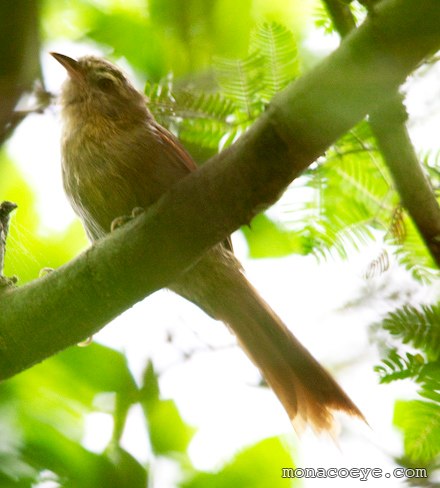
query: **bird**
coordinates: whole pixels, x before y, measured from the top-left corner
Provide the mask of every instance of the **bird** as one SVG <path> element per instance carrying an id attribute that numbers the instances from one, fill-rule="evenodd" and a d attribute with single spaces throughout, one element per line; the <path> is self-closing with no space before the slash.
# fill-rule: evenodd
<path id="1" fill-rule="evenodd" d="M 74 210 L 81 220 L 91 242 L 104 238 L 111 231 L 113 221 L 137 208 L 146 209 L 189 174 L 197 170 L 197 165 L 177 137 L 158 123 L 149 110 L 147 98 L 135 88 L 121 69 L 106 59 L 96 56 L 86 56 L 76 59 L 53 51 L 51 55 L 67 70 L 67 79 L 62 85 L 60 97 L 62 126 L 61 149 L 61 163 L 64 189 Z M 295 430 L 300 433 L 308 425 L 317 433 L 334 432 L 335 426 L 334 412 L 339 410 L 365 421 L 363 414 L 330 374 L 299 341 L 246 278 L 241 264 L 233 253 L 229 239 L 214 246 L 196 263 L 180 275 L 168 288 L 194 303 L 212 317 L 225 323 L 236 337 L 238 343 L 258 369 L 283 406 Z"/>

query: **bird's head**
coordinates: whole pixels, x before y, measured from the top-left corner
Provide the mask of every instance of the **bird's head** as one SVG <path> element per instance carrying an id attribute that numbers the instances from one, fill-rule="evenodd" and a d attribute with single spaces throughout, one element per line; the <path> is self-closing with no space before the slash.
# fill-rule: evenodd
<path id="1" fill-rule="evenodd" d="M 61 95 L 61 102 L 64 108 L 82 111 L 84 116 L 89 113 L 94 113 L 118 119 L 128 115 L 132 117 L 140 111 L 144 117 L 146 112 L 145 97 L 137 91 L 120 69 L 105 59 L 93 56 L 86 56 L 76 60 L 65 55 L 54 52 L 50 54 L 67 70 L 68 78 L 64 84 Z"/>

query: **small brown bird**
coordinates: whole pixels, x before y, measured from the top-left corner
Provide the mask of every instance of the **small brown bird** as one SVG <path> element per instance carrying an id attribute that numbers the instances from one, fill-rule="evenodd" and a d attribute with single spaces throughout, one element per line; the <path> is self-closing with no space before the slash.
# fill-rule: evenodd
<path id="1" fill-rule="evenodd" d="M 109 233 L 112 223 L 118 216 L 127 215 L 136 207 L 146 208 L 179 181 L 197 168 L 190 155 L 173 135 L 155 121 L 148 109 L 146 98 L 134 88 L 119 68 L 101 58 L 88 56 L 75 60 L 62 54 L 51 53 L 67 70 L 68 78 L 63 86 L 61 98 L 63 126 L 62 149 L 62 167 L 64 187 L 74 209 L 81 219 L 91 240 L 99 239 Z M 363 415 L 331 376 L 298 341 L 275 313 L 265 302 L 245 277 L 240 264 L 227 244 L 218 244 L 169 288 L 196 304 L 213 317 L 226 323 L 236 336 L 241 346 L 258 368 L 283 405 L 295 428 L 299 431 L 307 421 L 315 431 L 331 430 L 333 425 L 333 410 L 341 410 L 363 419 Z"/>

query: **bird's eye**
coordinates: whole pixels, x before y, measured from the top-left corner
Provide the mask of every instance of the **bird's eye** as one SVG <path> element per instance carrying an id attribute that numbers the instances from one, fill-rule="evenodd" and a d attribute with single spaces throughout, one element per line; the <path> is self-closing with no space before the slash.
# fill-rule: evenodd
<path id="1" fill-rule="evenodd" d="M 108 91 L 112 89 L 115 85 L 113 80 L 107 77 L 101 77 L 96 81 L 97 87 L 104 91 Z"/>

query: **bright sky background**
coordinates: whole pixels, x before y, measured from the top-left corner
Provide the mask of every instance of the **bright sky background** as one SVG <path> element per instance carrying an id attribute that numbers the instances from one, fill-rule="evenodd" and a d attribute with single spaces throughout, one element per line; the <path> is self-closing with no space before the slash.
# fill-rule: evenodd
<path id="1" fill-rule="evenodd" d="M 318 438 L 307 431 L 301 438 L 301 448 L 295 457 L 299 467 L 378 467 L 390 472 L 394 467 L 390 456 L 401 454 L 401 436 L 391 427 L 394 398 L 414 398 L 415 388 L 408 381 L 381 387 L 371 365 L 379 363 L 376 347 L 369 343 L 367 326 L 396 306 L 387 296 L 398 286 L 409 291 L 418 303 L 432 300 L 436 292 L 416 285 L 406 273 L 393 264 L 388 272 L 367 282 L 362 276 L 368 264 L 380 251 L 380 244 L 373 244 L 349 261 L 334 260 L 318 264 L 314 258 L 294 256 L 282 259 L 248 260 L 245 239 L 238 233 L 233 237 L 236 254 L 244 263 L 248 276 L 271 305 L 315 356 L 336 373 L 339 381 L 368 419 L 371 429 L 354 420 L 341 418 L 342 431 L 338 448 L 329 440 Z M 161 385 L 163 394 L 176 400 L 185 419 L 199 429 L 190 447 L 191 458 L 199 469 L 212 469 L 218 467 L 239 449 L 267 436 L 286 433 L 293 445 L 298 441 L 283 410 L 270 390 L 254 387 L 259 378 L 255 369 L 239 349 L 232 346 L 233 340 L 222 324 L 212 321 L 192 305 L 166 291 L 161 291 L 134 307 L 103 329 L 96 337 L 97 341 L 126 352 L 133 371 L 139 376 L 145 365 L 147 356 L 151 355 L 162 374 Z M 36 115 L 27 118 L 8 145 L 8 150 L 36 191 L 43 232 L 68 226 L 74 216 L 63 194 L 59 166 L 59 118 L 56 110 L 50 110 L 44 116 Z M 439 66 L 423 79 L 416 79 L 408 84 L 408 107 L 412 116 L 410 127 L 417 148 L 440 150 L 437 131 L 440 126 Z M 144 460 L 148 451 L 140 411 L 133 410 L 124 438 L 127 449 Z M 111 419 L 103 414 L 95 414 L 89 418 L 85 446 L 98 451 L 104 447 L 110 434 Z M 47 53 L 42 60 L 49 88 L 57 93 L 65 75 L 63 70 Z M 89 46 L 58 44 L 46 48 L 74 56 L 93 53 Z M 303 487 L 354 486 L 358 480 L 305 480 Z M 169 488 L 173 471 L 168 464 L 157 471 L 156 486 Z M 308 41 L 309 46 L 320 50 L 334 47 L 334 42 L 315 33 Z M 184 360 L 181 352 L 202 349 L 190 360 Z M 386 479 L 386 487 L 402 486 L 402 481 Z M 368 486 L 385 487 L 383 479 L 369 481 Z M 177 346 L 168 344 L 165 339 L 171 329 Z M 360 307 L 355 300 L 366 296 Z M 217 352 L 210 351 L 208 346 L 218 348 Z"/>

